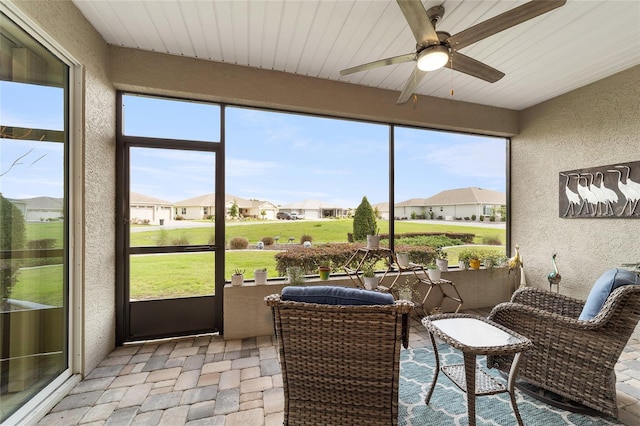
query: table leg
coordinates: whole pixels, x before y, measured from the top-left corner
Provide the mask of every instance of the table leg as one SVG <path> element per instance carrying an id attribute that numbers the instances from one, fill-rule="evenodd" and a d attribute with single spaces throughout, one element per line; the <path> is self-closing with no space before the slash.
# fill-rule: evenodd
<path id="1" fill-rule="evenodd" d="M 469 426 L 475 426 L 476 424 L 475 410 L 476 386 L 476 356 L 473 354 L 464 353 L 463 355 L 464 359 L 466 386 L 468 421 Z"/>
<path id="2" fill-rule="evenodd" d="M 428 405 L 431 397 L 435 388 L 440 369 L 439 354 L 438 355 L 437 345 L 434 338 L 433 334 L 429 333 L 432 345 L 434 351 L 435 361 L 435 367 L 432 381 L 431 386 L 425 399 L 425 403 Z"/>
<path id="3" fill-rule="evenodd" d="M 522 419 L 517 406 L 516 401 L 514 390 L 517 372 L 519 367 L 519 362 L 521 353 L 515 353 L 511 366 L 509 374 L 507 388 L 510 396 L 511 404 L 519 426 L 523 426 Z"/>

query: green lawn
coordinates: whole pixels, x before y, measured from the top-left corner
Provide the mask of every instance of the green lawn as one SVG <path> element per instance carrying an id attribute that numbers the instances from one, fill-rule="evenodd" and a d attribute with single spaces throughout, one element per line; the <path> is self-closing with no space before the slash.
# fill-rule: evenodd
<path id="1" fill-rule="evenodd" d="M 279 243 L 287 243 L 290 237 L 294 237 L 294 242 L 299 242 L 302 235 L 310 235 L 315 243 L 340 242 L 347 242 L 347 234 L 352 232 L 353 223 L 352 219 L 290 221 L 264 221 L 229 223 L 226 227 L 226 241 L 236 237 L 244 237 L 252 244 L 256 243 L 264 237 L 280 237 Z M 208 224 L 206 228 L 194 228 L 172 229 L 161 231 L 156 228 L 148 231 L 130 233 L 131 246 L 142 246 L 155 245 L 166 232 L 168 242 L 185 237 L 190 244 L 207 244 L 213 234 L 213 230 Z M 482 243 L 484 237 L 497 237 L 504 245 L 506 234 L 505 229 L 498 229 L 444 224 L 416 223 L 405 221 L 397 221 L 395 227 L 396 234 L 412 232 L 449 232 L 472 233 L 476 235 L 474 243 Z M 388 221 L 379 221 L 380 233 L 388 233 Z"/>
<path id="2" fill-rule="evenodd" d="M 131 260 L 131 299 L 141 299 L 203 295 L 214 293 L 214 253 L 191 253 L 185 254 L 134 255 Z M 316 221 L 309 220 L 295 221 L 276 221 L 231 223 L 226 227 L 227 241 L 234 237 L 245 237 L 252 245 L 266 236 L 273 237 L 280 236 L 279 243 L 285 246 L 291 236 L 298 244 L 302 235 L 311 235 L 314 244 L 330 242 L 347 242 L 347 235 L 352 229 L 352 220 L 347 219 Z M 62 302 L 62 267 L 58 265 L 22 269 L 12 295 L 13 298 L 51 305 L 60 306 Z M 226 250 L 225 279 L 229 280 L 234 268 L 245 269 L 245 279 L 253 279 L 253 270 L 267 267 L 269 277 L 276 277 L 275 250 Z M 131 233 L 131 242 L 133 246 L 155 245 L 160 237 L 166 238 L 169 245 L 172 239 L 186 238 L 189 244 L 207 244 L 213 232 L 210 224 L 206 223 L 204 228 L 185 228 L 160 231 L 155 227 L 145 231 Z M 451 224 L 412 223 L 407 221 L 396 222 L 396 233 L 421 232 L 449 232 L 472 233 L 476 235 L 474 243 L 480 244 L 487 238 L 497 238 L 503 245 L 506 237 L 505 229 L 462 226 Z M 61 239 L 62 223 L 41 222 L 27 224 L 28 239 L 57 238 Z M 460 246 L 447 249 L 450 265 L 455 267 Z M 380 233 L 388 233 L 388 221 L 379 221 Z M 504 251 L 504 246 L 496 246 L 496 250 Z"/>

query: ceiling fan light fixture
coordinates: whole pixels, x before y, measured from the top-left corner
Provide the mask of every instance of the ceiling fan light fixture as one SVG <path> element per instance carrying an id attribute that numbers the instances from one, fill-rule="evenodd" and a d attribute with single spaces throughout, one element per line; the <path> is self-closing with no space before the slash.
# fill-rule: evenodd
<path id="1" fill-rule="evenodd" d="M 435 45 L 424 48 L 418 55 L 417 62 L 417 67 L 422 71 L 433 71 L 441 68 L 445 66 L 449 59 L 449 53 L 448 48 L 442 45 Z"/>

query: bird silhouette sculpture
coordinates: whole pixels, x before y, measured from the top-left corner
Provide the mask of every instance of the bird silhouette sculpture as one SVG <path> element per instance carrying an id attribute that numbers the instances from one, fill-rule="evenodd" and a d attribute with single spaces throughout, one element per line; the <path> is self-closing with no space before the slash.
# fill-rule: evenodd
<path id="1" fill-rule="evenodd" d="M 552 257 L 552 261 L 554 269 L 554 271 L 549 273 L 547 276 L 548 282 L 549 280 L 550 292 L 553 284 L 557 286 L 557 292 L 559 292 L 559 284 L 561 280 L 561 276 L 558 270 L 556 262 L 556 258 L 557 254 L 553 253 Z"/>

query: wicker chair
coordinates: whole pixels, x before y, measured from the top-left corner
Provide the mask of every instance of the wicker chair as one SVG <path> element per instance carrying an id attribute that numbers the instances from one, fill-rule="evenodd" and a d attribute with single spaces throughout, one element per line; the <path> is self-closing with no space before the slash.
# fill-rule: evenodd
<path id="1" fill-rule="evenodd" d="M 265 301 L 273 309 L 275 330 L 277 335 L 284 390 L 284 425 L 397 425 L 400 345 L 408 346 L 408 314 L 412 306 L 408 301 L 397 301 L 393 304 L 352 306 L 342 305 L 330 305 L 292 301 L 283 301 L 278 294 L 266 297 Z"/>
<path id="2" fill-rule="evenodd" d="M 640 285 L 630 285 L 617 288 L 611 293 L 600 311 L 593 319 L 586 321 L 577 320 L 586 302 L 540 289 L 524 288 L 514 293 L 510 302 L 500 304 L 493 309 L 488 318 L 529 338 L 535 345 L 520 360 L 518 378 L 603 413 L 617 418 L 615 365 L 620 355 L 640 318 Z M 509 357 L 487 357 L 487 364 L 507 373 L 511 362 Z"/>

